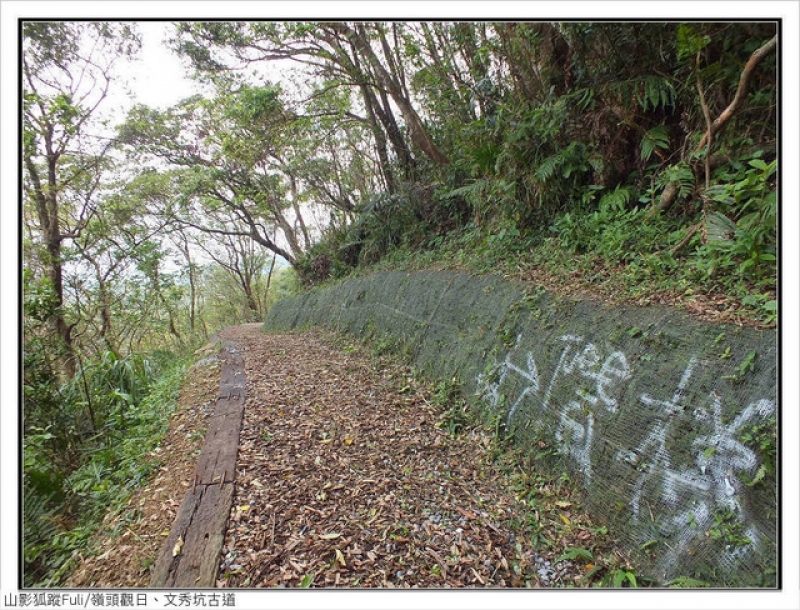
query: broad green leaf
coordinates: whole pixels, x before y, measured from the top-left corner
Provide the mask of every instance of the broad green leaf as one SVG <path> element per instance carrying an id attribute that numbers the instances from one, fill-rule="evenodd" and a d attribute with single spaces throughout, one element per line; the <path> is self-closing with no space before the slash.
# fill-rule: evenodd
<path id="1" fill-rule="evenodd" d="M 585 549 L 579 548 L 569 548 L 565 553 L 555 560 L 556 564 L 557 563 L 564 560 L 575 560 L 582 559 L 588 561 L 593 561 L 593 554 L 589 551 Z"/>
<path id="2" fill-rule="evenodd" d="M 709 241 L 715 242 L 730 242 L 735 234 L 737 228 L 734 222 L 719 212 L 712 212 L 706 216 L 705 225 L 706 231 Z"/>
<path id="3" fill-rule="evenodd" d="M 301 581 L 300 586 L 302 588 L 309 588 L 313 583 L 316 574 L 312 572 L 305 575 Z"/>

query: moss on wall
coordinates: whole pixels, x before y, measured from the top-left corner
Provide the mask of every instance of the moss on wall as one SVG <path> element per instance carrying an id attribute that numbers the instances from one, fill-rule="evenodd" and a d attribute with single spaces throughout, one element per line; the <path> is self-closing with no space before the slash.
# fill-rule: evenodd
<path id="1" fill-rule="evenodd" d="M 272 331 L 319 325 L 361 336 L 388 337 L 400 344 L 415 366 L 437 379 L 459 378 L 468 396 L 477 396 L 487 413 L 499 418 L 523 448 L 544 439 L 557 450 L 537 466 L 554 474 L 567 471 L 580 486 L 595 520 L 607 524 L 634 553 L 650 575 L 664 583 L 681 575 L 728 586 L 775 586 L 777 512 L 774 469 L 774 438 L 777 394 L 776 333 L 698 322 L 667 308 L 606 307 L 591 301 L 572 301 L 494 277 L 444 272 L 382 272 L 316 290 L 276 303 L 265 322 Z"/>

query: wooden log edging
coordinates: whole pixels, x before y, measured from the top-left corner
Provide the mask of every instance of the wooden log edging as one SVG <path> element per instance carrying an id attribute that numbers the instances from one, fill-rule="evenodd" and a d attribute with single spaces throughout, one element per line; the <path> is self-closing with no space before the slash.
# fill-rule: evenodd
<path id="1" fill-rule="evenodd" d="M 170 532 L 162 546 L 150 583 L 150 588 L 207 588 L 215 585 L 220 555 L 233 496 L 240 431 L 244 410 L 246 379 L 243 360 L 233 347 L 227 346 L 220 351 L 221 369 L 220 390 L 195 469 L 194 479 L 181 504 Z"/>

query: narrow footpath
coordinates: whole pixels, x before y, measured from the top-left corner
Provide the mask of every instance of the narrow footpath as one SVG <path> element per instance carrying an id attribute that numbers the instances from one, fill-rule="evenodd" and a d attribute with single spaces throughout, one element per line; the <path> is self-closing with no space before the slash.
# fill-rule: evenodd
<path id="1" fill-rule="evenodd" d="M 72 587 L 356 587 L 360 588 L 541 587 L 587 586 L 593 566 L 614 552 L 608 534 L 582 513 L 565 480 L 548 480 L 508 448 L 499 448 L 490 431 L 475 425 L 454 435 L 448 423 L 448 403 L 395 358 L 377 355 L 372 349 L 318 330 L 282 335 L 265 334 L 258 323 L 227 328 L 217 334 L 223 350 L 191 368 L 165 440 L 155 453 L 162 464 L 153 480 L 133 494 L 126 509 L 109 517 L 93 545 L 105 552 L 83 558 L 69 582 Z"/>
<path id="2" fill-rule="evenodd" d="M 221 554 L 217 587 L 365 587 L 562 586 L 580 579 L 583 567 L 570 561 L 554 562 L 569 540 L 542 540 L 554 543 L 548 551 L 537 551 L 521 525 L 534 515 L 521 504 L 489 457 L 490 439 L 477 429 L 453 438 L 440 423 L 442 411 L 404 367 L 354 346 L 331 346 L 332 339 L 315 331 L 286 335 L 267 335 L 255 326 L 227 328 L 219 337 L 238 346 L 245 363 L 247 390 L 233 502 Z M 571 503 L 562 500 L 561 520 L 574 526 L 573 535 L 586 539 L 589 533 L 581 528 L 581 517 L 567 511 Z"/>

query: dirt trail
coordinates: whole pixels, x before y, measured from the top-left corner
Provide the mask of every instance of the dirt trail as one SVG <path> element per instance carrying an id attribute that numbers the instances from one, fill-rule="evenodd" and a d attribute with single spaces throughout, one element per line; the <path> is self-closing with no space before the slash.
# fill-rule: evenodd
<path id="1" fill-rule="evenodd" d="M 257 323 L 224 329 L 217 336 L 244 358 L 247 386 L 233 501 L 220 559 L 217 587 L 505 587 L 585 585 L 581 576 L 592 566 L 557 558 L 570 548 L 591 548 L 597 557 L 606 539 L 577 508 L 567 486 L 545 480 L 520 467 L 514 455 L 497 451 L 491 438 L 479 427 L 452 437 L 442 423 L 444 407 L 435 404 L 433 389 L 411 375 L 410 368 L 318 330 L 286 335 L 266 335 Z M 218 368 L 192 370 L 160 455 L 164 464 L 152 483 L 133 495 L 128 510 L 112 518 L 98 543 L 107 549 L 102 555 L 87 558 L 71 577 L 71 587 L 147 587 L 155 558 L 191 481 L 200 433 L 219 378 Z M 204 419 L 191 419 L 200 411 Z"/>
<path id="2" fill-rule="evenodd" d="M 237 343 L 245 360 L 248 399 L 241 434 L 235 496 L 222 553 L 218 587 L 327 586 L 387 587 L 536 586 L 576 580 L 582 571 L 568 560 L 555 566 L 554 550 L 541 557 L 524 536 L 515 534 L 508 525 L 524 523 L 523 507 L 488 457 L 489 439 L 476 430 L 454 439 L 438 423 L 443 408 L 433 405 L 406 368 L 370 356 L 354 347 L 331 347 L 331 339 L 315 332 L 287 335 L 266 335 L 253 326 L 227 329 L 219 337 Z"/>

